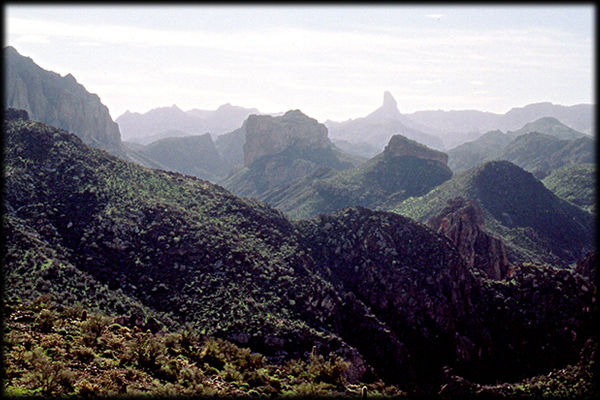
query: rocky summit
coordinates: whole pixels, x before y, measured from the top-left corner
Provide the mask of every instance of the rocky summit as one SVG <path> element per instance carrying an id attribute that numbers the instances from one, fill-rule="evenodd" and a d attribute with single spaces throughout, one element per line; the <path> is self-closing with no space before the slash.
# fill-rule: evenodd
<path id="1" fill-rule="evenodd" d="M 448 155 L 440 151 L 437 151 L 419 143 L 413 140 L 411 140 L 401 135 L 394 135 L 384 149 L 384 154 L 389 157 L 410 156 L 423 159 L 438 161 L 446 165 L 448 164 Z"/>
<path id="2" fill-rule="evenodd" d="M 280 117 L 250 115 L 245 123 L 246 139 L 244 146 L 244 165 L 248 166 L 262 156 L 277 154 L 290 147 L 315 148 L 326 148 L 331 145 L 327 137 L 327 128 L 316 120 L 307 116 L 298 110 L 290 110 Z"/>

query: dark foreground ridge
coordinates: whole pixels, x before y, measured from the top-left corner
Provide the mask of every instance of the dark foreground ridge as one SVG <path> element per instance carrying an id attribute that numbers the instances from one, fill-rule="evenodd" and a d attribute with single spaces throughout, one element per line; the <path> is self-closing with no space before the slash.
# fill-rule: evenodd
<path id="1" fill-rule="evenodd" d="M 485 278 L 476 265 L 468 265 L 448 238 L 401 215 L 355 207 L 303 221 L 291 222 L 281 212 L 254 200 L 239 198 L 220 187 L 194 177 L 141 167 L 85 145 L 78 137 L 48 125 L 16 117 L 5 121 L 5 216 L 3 226 L 7 234 L 5 262 L 5 299 L 19 316 L 19 301 L 26 304 L 45 293 L 64 309 L 80 302 L 90 313 L 100 311 L 110 315 L 126 328 L 174 333 L 187 327 L 201 336 L 223 339 L 264 355 L 269 365 L 284 365 L 294 359 L 305 362 L 300 369 L 306 370 L 315 356 L 344 367 L 339 375 L 347 385 L 379 382 L 411 394 L 436 394 L 456 376 L 481 385 L 499 382 L 514 382 L 562 368 L 573 368 L 592 333 L 592 316 L 596 306 L 596 287 L 590 279 L 572 269 L 514 263 L 502 281 Z M 227 358 L 227 344 L 212 350 L 222 355 L 207 375 L 249 384 L 235 386 L 248 394 L 253 377 L 236 375 L 235 358 Z M 161 366 L 143 364 L 152 343 L 141 340 L 134 364 L 164 385 L 173 377 Z M 27 327 L 11 325 L 15 334 L 12 351 L 32 351 L 23 361 L 31 364 L 35 355 L 24 336 L 41 337 Z M 51 326 L 52 348 L 61 349 L 62 328 L 73 337 L 75 321 Z M 188 361 L 205 372 L 198 359 L 209 345 L 197 343 Z M 586 389 L 588 365 L 584 361 L 575 376 L 583 380 Z M 106 351 L 89 342 L 94 360 Z M 61 352 L 46 354 L 60 366 Z M 40 324 L 42 308 L 28 318 Z M 14 374 L 12 384 L 27 388 Z M 265 379 L 276 378 L 268 366 Z M 97 337 L 107 334 L 102 326 Z"/>

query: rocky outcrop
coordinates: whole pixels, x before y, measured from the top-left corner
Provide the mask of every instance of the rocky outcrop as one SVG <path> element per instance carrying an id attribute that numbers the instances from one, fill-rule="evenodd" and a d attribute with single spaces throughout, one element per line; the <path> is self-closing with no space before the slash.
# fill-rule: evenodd
<path id="1" fill-rule="evenodd" d="M 78 136 L 87 144 L 106 150 L 115 155 L 123 155 L 120 134 L 118 125 L 112 120 L 108 110 L 97 95 L 90 93 L 69 74 L 63 77 L 56 73 L 44 70 L 34 63 L 32 59 L 21 55 L 12 47 L 6 47 L 4 51 L 5 73 L 5 92 L 4 99 L 5 107 L 12 107 L 26 110 L 32 120 L 36 120 L 72 132 Z"/>
<path id="2" fill-rule="evenodd" d="M 9 108 L 5 110 L 4 120 L 11 121 L 20 119 L 25 120 L 29 120 L 29 116 L 27 112 L 28 111 L 18 109 L 10 108 Z"/>
<path id="3" fill-rule="evenodd" d="M 434 150 L 415 141 L 409 139 L 401 135 L 394 135 L 390 140 L 383 152 L 389 157 L 402 156 L 412 156 L 423 159 L 428 159 L 438 161 L 446 165 L 448 162 L 448 154 Z"/>
<path id="4" fill-rule="evenodd" d="M 475 201 L 459 197 L 448 201 L 448 206 L 441 211 L 441 213 L 431 218 L 427 223 L 431 228 L 451 239 L 465 261 L 470 268 L 482 270 L 488 277 L 498 280 L 504 278 L 508 269 L 508 261 L 503 242 L 487 233 L 481 210 Z"/>
<path id="5" fill-rule="evenodd" d="M 596 251 L 590 251 L 586 256 L 581 259 L 577 261 L 575 269 L 576 272 L 590 279 L 590 282 L 596 284 L 596 274 L 597 266 Z"/>
<path id="6" fill-rule="evenodd" d="M 327 136 L 327 128 L 316 120 L 307 116 L 298 110 L 292 110 L 279 117 L 251 115 L 244 124 L 246 135 L 246 141 L 243 148 L 244 152 L 244 163 L 247 167 L 260 157 L 279 153 L 292 146 L 307 148 L 326 148 L 332 146 Z"/>

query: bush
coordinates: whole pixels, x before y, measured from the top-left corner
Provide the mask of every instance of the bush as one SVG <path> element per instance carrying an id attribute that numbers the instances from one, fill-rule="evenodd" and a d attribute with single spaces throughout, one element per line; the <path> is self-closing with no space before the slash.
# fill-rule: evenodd
<path id="1" fill-rule="evenodd" d="M 39 314 L 36 320 L 36 324 L 41 332 L 46 333 L 51 332 L 54 326 L 56 319 L 56 314 L 53 310 L 43 309 Z"/>
<path id="2" fill-rule="evenodd" d="M 218 370 L 222 369 L 226 362 L 225 356 L 222 353 L 220 348 L 219 343 L 216 339 L 207 339 L 203 345 L 197 356 L 199 362 L 207 364 L 212 367 L 216 368 Z"/>
<path id="3" fill-rule="evenodd" d="M 94 351 L 90 348 L 86 346 L 82 347 L 78 347 L 74 352 L 74 354 L 77 360 L 84 362 L 88 362 L 92 361 L 95 357 L 95 355 Z"/>
<path id="4" fill-rule="evenodd" d="M 98 314 L 91 314 L 86 320 L 81 323 L 81 328 L 84 344 L 89 345 L 96 344 L 99 337 L 102 333 L 104 329 L 110 321 L 108 317 Z"/>

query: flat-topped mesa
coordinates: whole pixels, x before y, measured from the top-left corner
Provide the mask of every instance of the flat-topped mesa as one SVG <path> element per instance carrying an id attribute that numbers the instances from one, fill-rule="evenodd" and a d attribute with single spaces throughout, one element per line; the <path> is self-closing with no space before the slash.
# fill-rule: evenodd
<path id="1" fill-rule="evenodd" d="M 487 233 L 482 212 L 477 202 L 460 197 L 448 200 L 447 205 L 439 214 L 431 218 L 427 224 L 431 228 L 449 238 L 453 243 L 469 267 L 481 270 L 490 278 L 499 280 L 505 277 L 508 269 L 508 259 L 503 242 Z"/>
<path id="2" fill-rule="evenodd" d="M 446 165 L 448 162 L 448 156 L 447 154 L 430 148 L 415 141 L 409 139 L 401 135 L 394 135 L 384 149 L 384 154 L 389 157 L 404 156 L 412 156 L 423 159 L 428 159 L 438 161 Z"/>
<path id="3" fill-rule="evenodd" d="M 248 166 L 262 156 L 279 153 L 292 146 L 304 148 L 325 148 L 331 146 L 327 133 L 327 128 L 316 120 L 307 116 L 298 110 L 290 110 L 280 117 L 274 117 L 263 115 L 250 115 L 244 123 L 244 128 L 246 132 L 246 141 L 243 147 L 244 153 L 244 165 Z"/>

